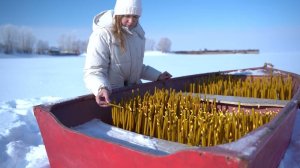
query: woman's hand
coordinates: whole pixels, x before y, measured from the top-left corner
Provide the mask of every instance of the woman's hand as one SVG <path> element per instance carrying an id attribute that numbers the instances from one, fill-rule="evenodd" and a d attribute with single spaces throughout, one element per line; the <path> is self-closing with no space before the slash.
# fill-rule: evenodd
<path id="1" fill-rule="evenodd" d="M 97 104 L 102 107 L 106 107 L 110 106 L 107 104 L 111 102 L 110 101 L 109 97 L 110 93 L 107 88 L 100 88 L 100 89 L 97 96 L 95 97 L 96 99 Z"/>
<path id="2" fill-rule="evenodd" d="M 161 74 L 160 75 L 158 78 L 158 81 L 166 80 L 171 78 L 173 76 L 171 74 L 166 71 Z"/>

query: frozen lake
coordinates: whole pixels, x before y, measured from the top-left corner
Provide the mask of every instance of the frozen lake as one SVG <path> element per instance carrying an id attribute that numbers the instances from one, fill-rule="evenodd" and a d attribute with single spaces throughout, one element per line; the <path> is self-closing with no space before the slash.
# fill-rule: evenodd
<path id="1" fill-rule="evenodd" d="M 54 57 L 50 56 L 32 56 L 28 55 L 14 56 L 0 54 L 0 72 L 1 76 L 0 89 L 0 102 L 12 100 L 19 98 L 32 98 L 44 96 L 55 96 L 65 98 L 69 98 L 90 93 L 86 89 L 83 82 L 83 68 L 85 57 L 81 56 Z M 300 66 L 298 65 L 300 53 L 274 53 L 252 54 L 234 54 L 230 55 L 226 54 L 220 55 L 186 55 L 164 54 L 156 52 L 146 52 L 144 62 L 162 71 L 168 71 L 175 77 L 200 73 L 212 72 L 226 70 L 263 66 L 265 62 L 272 63 L 276 68 L 300 74 Z"/>

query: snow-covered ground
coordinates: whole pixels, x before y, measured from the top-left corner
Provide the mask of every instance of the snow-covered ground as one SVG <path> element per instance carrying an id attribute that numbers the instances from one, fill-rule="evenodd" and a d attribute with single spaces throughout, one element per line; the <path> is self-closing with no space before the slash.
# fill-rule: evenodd
<path id="1" fill-rule="evenodd" d="M 61 57 L 39 56 L 13 55 L 0 55 L 0 72 L 1 76 L 0 89 L 0 168 L 7 168 L 15 167 L 20 168 L 28 167 L 33 168 L 44 168 L 49 167 L 49 163 L 37 123 L 33 114 L 32 107 L 39 104 L 47 103 L 70 98 L 89 93 L 85 88 L 82 80 L 84 60 L 84 55 L 77 57 Z M 208 72 L 212 72 L 224 70 L 237 69 L 262 66 L 265 63 L 272 63 L 276 68 L 300 74 L 300 67 L 297 59 L 300 55 L 300 53 L 266 53 L 255 55 L 250 54 L 248 55 L 202 55 L 198 56 L 194 55 L 182 55 L 164 54 L 157 52 L 147 52 L 145 55 L 145 64 L 148 64 L 162 71 L 167 70 L 175 77 L 186 75 Z M 300 111 L 298 111 L 291 143 L 279 167 L 300 167 Z"/>

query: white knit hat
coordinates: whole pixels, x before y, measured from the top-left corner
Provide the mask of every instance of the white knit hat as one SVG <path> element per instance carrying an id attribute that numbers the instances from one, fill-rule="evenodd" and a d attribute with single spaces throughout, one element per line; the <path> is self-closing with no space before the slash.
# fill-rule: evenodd
<path id="1" fill-rule="evenodd" d="M 117 0 L 115 6 L 114 11 L 114 15 L 136 15 L 141 16 L 142 9 L 141 0 Z"/>

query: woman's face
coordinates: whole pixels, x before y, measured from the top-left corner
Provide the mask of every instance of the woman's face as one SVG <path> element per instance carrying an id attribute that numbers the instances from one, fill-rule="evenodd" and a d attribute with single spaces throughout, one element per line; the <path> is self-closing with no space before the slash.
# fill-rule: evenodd
<path id="1" fill-rule="evenodd" d="M 137 25 L 139 18 L 139 16 L 137 15 L 124 15 L 121 20 L 122 25 L 128 28 L 128 29 L 132 29 L 133 28 Z"/>

